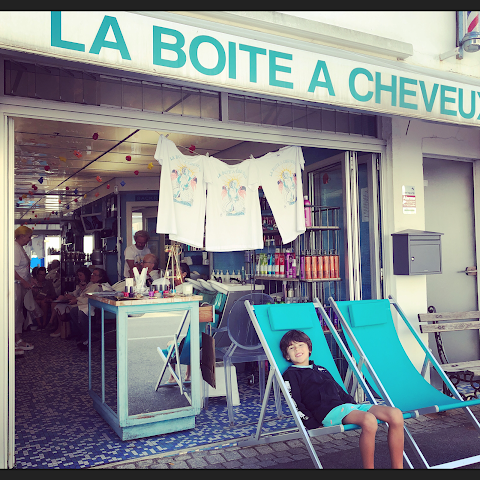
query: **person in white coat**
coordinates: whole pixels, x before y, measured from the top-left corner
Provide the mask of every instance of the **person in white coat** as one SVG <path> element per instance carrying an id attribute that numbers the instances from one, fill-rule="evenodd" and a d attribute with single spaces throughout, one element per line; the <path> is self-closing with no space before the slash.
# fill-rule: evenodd
<path id="1" fill-rule="evenodd" d="M 146 230 L 140 230 L 135 233 L 134 237 L 135 243 L 127 247 L 124 252 L 125 259 L 124 274 L 125 278 L 134 278 L 133 267 L 136 266 L 140 272 L 142 268 L 141 264 L 145 255 L 150 254 L 151 252 L 147 245 L 150 236 Z"/>

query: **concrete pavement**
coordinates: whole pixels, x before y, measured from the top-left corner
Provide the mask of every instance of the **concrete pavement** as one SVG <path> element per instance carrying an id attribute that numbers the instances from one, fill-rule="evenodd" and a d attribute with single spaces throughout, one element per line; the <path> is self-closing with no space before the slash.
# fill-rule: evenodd
<path id="1" fill-rule="evenodd" d="M 236 445 L 225 446 L 212 444 L 196 451 L 179 451 L 175 453 L 162 454 L 94 467 L 96 469 L 310 469 L 314 466 L 303 441 L 299 439 L 243 447 Z M 434 465 L 474 455 L 480 455 L 480 434 L 476 431 L 464 412 L 458 409 L 447 412 L 406 420 L 407 427 L 418 444 L 430 465 Z M 362 465 L 358 444 L 359 431 L 350 431 L 313 438 L 312 443 L 324 468 L 333 469 L 360 469 Z M 391 468 L 388 451 L 386 427 L 382 426 L 377 432 L 377 441 L 375 457 L 375 468 Z M 415 468 L 422 468 L 421 464 L 405 441 L 405 450 Z M 476 417 L 480 420 L 480 404 L 471 408 Z M 480 462 L 463 468 L 480 469 Z"/>

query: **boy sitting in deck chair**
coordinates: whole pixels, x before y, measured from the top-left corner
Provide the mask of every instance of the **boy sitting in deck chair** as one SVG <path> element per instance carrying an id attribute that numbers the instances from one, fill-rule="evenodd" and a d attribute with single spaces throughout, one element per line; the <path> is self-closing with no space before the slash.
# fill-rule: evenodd
<path id="1" fill-rule="evenodd" d="M 280 342 L 280 348 L 285 359 L 293 364 L 284 372 L 283 377 L 290 394 L 296 405 L 305 428 L 310 429 L 326 426 L 345 424 L 356 424 L 362 428 L 359 441 L 360 451 L 364 468 L 374 468 L 374 460 L 375 438 L 377 427 L 377 418 L 389 424 L 388 435 L 388 442 L 391 459 L 392 468 L 403 468 L 403 455 L 404 437 L 402 412 L 396 408 L 386 406 L 366 404 L 357 404 L 351 396 L 345 392 L 326 369 L 313 363 L 309 358 L 312 351 L 312 343 L 309 337 L 303 332 L 296 330 L 291 330 L 284 335 Z"/>

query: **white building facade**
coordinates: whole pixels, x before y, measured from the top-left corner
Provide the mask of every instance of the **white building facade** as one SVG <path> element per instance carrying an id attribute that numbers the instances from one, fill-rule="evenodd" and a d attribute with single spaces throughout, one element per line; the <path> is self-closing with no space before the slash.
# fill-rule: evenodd
<path id="1" fill-rule="evenodd" d="M 209 136 L 337 150 L 343 178 L 345 247 L 345 299 L 365 299 L 365 278 L 369 277 L 369 298 L 395 297 L 412 324 L 418 323 L 417 315 L 433 305 L 437 311 L 466 311 L 479 309 L 477 275 L 466 275 L 465 269 L 477 265 L 480 205 L 480 53 L 452 52 L 457 46 L 457 12 L 204 12 L 0 12 L 0 70 L 5 73 L 5 62 L 12 59 L 65 66 L 75 65 L 113 75 L 151 81 L 160 78 L 172 84 L 185 85 L 220 92 L 221 98 L 243 96 L 290 103 L 301 108 L 323 107 L 357 115 L 375 115 L 375 134 L 358 134 L 354 129 L 316 130 L 234 121 L 225 103 L 220 122 L 98 106 L 59 102 L 10 95 L 3 74 L 0 104 L 2 123 L 0 134 L 0 205 L 8 220 L 8 227 L 0 232 L 0 244 L 4 253 L 0 260 L 0 270 L 9 273 L 0 280 L 2 324 L 0 338 L 3 347 L 0 359 L 0 468 L 12 468 L 14 461 L 14 385 L 13 208 L 13 116 L 106 124 L 156 130 L 161 129 Z M 441 274 L 394 275 L 392 234 L 408 229 L 441 233 Z M 478 335 L 468 334 L 452 343 L 453 361 L 478 358 Z M 362 208 L 370 221 L 368 269 L 363 261 L 361 236 Z M 413 348 L 399 324 L 399 333 L 409 354 L 420 370 L 423 360 L 421 353 Z M 361 163 L 367 165 L 368 190 L 363 190 L 357 180 Z M 320 161 L 306 168 L 306 175 L 324 167 Z"/>

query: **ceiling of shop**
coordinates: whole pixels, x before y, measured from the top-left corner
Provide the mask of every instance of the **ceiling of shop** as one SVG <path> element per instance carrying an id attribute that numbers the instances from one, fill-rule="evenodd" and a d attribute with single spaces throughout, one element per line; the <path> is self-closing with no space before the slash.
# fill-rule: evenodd
<path id="1" fill-rule="evenodd" d="M 37 222 L 53 221 L 62 216 L 67 215 L 80 206 L 95 199 L 93 193 L 101 186 L 107 187 L 114 178 L 143 177 L 160 176 L 160 166 L 153 156 L 159 136 L 168 132 L 139 130 L 127 128 L 111 127 L 23 118 L 15 118 L 15 219 L 30 223 Z M 185 155 L 191 155 L 208 153 L 221 159 L 224 151 L 224 158 L 228 158 L 227 150 L 242 142 L 231 140 L 182 134 L 170 133 L 169 137 Z M 195 148 L 193 154 L 189 150 L 192 144 Z"/>

